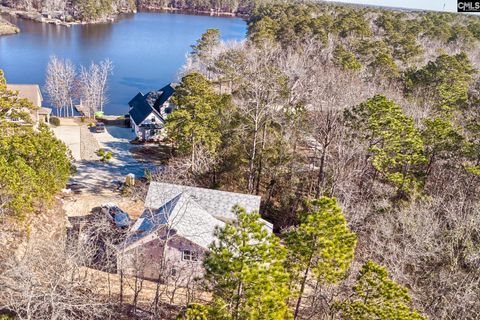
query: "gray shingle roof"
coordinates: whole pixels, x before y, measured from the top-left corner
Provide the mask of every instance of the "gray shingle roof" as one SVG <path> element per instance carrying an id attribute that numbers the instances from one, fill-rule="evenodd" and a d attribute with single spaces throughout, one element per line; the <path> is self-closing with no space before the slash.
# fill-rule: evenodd
<path id="1" fill-rule="evenodd" d="M 40 88 L 38 84 L 7 84 L 7 89 L 15 92 L 18 91 L 18 96 L 21 98 L 27 99 L 33 104 L 36 106 L 41 106 L 43 99 Z"/>
<path id="2" fill-rule="evenodd" d="M 166 226 L 177 235 L 181 236 L 206 249 L 215 240 L 214 231 L 216 227 L 224 227 L 225 223 L 215 218 L 207 212 L 189 195 L 185 193 L 181 193 L 156 210 L 146 210 L 131 229 L 133 236 L 127 239 L 129 248 L 131 244 L 140 244 L 144 242 L 143 239 L 149 240 L 153 240 L 153 237 L 146 237 L 161 227 Z"/>
<path id="3" fill-rule="evenodd" d="M 202 188 L 179 185 L 156 182 L 151 182 L 145 202 L 146 208 L 158 208 L 171 199 L 183 192 L 188 194 L 209 213 L 218 219 L 225 221 L 231 221 L 236 219 L 235 215 L 232 211 L 233 206 L 238 204 L 248 212 L 259 211 L 261 198 L 260 196 L 250 195 Z"/>
<path id="4" fill-rule="evenodd" d="M 167 226 L 177 234 L 207 249 L 210 244 L 215 240 L 214 233 L 215 227 L 223 227 L 226 222 L 233 221 L 237 218 L 231 209 L 236 205 L 245 208 L 247 212 L 258 211 L 260 207 L 260 196 L 250 195 L 179 185 L 156 182 L 151 182 L 145 202 L 145 209 L 142 215 L 130 230 L 132 235 L 128 237 L 125 244 L 127 249 L 142 245 L 156 238 L 155 231 L 162 227 Z M 271 223 L 261 220 L 265 223 L 265 227 L 270 233 L 273 228 Z"/>

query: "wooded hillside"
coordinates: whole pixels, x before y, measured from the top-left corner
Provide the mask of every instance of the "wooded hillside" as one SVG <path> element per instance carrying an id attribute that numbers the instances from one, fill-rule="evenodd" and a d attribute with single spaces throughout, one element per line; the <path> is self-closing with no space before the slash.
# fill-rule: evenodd
<path id="1" fill-rule="evenodd" d="M 76 20 L 89 22 L 90 21 L 96 22 L 101 21 L 115 17 L 119 13 L 132 12 L 136 10 L 136 4 L 134 0 L 48 0 L 1 0 L 0 4 L 12 8 L 29 12 L 36 12 L 49 15 L 56 18 L 70 22 Z"/>
<path id="2" fill-rule="evenodd" d="M 262 196 L 261 213 L 248 213 L 242 208 L 234 207 L 237 220 L 215 230 L 215 239 L 203 264 L 206 277 L 191 279 L 180 291 L 177 279 L 188 274 L 163 267 L 147 301 L 139 302 L 140 292 L 149 285 L 138 273 L 130 279 L 121 275 L 119 289 L 111 281 L 116 275 L 105 275 L 102 288 L 85 267 L 100 256 L 113 255 L 120 236 L 98 221 L 87 232 L 86 246 L 65 250 L 53 240 L 29 242 L 29 259 L 0 261 L 0 281 L 8 284 L 8 290 L 0 290 L 0 300 L 13 312 L 29 318 L 88 319 L 143 316 L 147 319 L 271 320 L 294 319 L 388 320 L 393 319 L 478 319 L 480 315 L 480 95 L 479 71 L 480 25 L 479 17 L 446 13 L 405 12 L 315 3 L 302 2 L 287 4 L 256 4 L 248 17 L 248 38 L 242 42 L 221 42 L 219 31 L 209 28 L 193 46 L 171 102 L 178 107 L 167 117 L 165 145 L 174 147 L 174 156 L 157 172 L 149 172 L 148 179 Z M 60 187 L 42 165 L 39 177 L 28 167 L 44 149 L 35 144 L 16 142 L 20 138 L 7 137 L 2 149 L 10 155 L 0 162 L 12 170 L 11 160 L 22 165 L 32 182 L 31 190 L 42 192 L 37 179 L 44 178 L 51 193 Z M 11 216 L 23 205 L 30 209 L 35 202 L 26 202 L 14 192 L 5 192 L 6 208 Z M 63 158 L 53 158 L 61 171 L 58 181 L 67 179 Z M 270 234 L 259 220 L 260 216 L 274 223 L 275 232 Z M 174 296 L 184 293 L 185 300 L 179 303 Z M 9 190 L 19 186 L 16 175 Z M 33 148 L 33 160 L 25 155 Z M 127 302 L 126 290 L 134 291 Z M 8 148 L 13 143 L 24 148 Z M 51 257 L 41 252 L 55 252 Z"/>
<path id="3" fill-rule="evenodd" d="M 413 304 L 419 313 L 434 319 L 476 319 L 480 313 L 479 294 L 479 215 L 480 161 L 478 74 L 479 17 L 440 13 L 404 12 L 336 5 L 297 3 L 256 6 L 250 17 L 247 43 L 220 43 L 215 30 L 209 30 L 194 48 L 182 84 L 190 87 L 189 77 L 202 75 L 223 97 L 224 103 L 216 103 L 214 109 L 183 108 L 168 120 L 173 140 L 179 142 L 179 150 L 190 159 L 193 179 L 203 185 L 263 195 L 263 216 L 273 221 L 283 240 L 291 228 L 301 228 L 302 212 L 311 200 L 322 196 L 335 197 L 343 209 L 349 226 L 358 236 L 351 272 L 370 259 L 386 267 L 396 281 L 409 289 Z M 296 288 L 303 298 L 298 317 L 308 319 L 340 318 L 345 319 L 370 319 L 372 315 L 338 307 L 336 300 L 354 294 L 346 286 L 352 279 L 333 286 L 308 278 L 304 292 L 301 280 Z M 182 123 L 194 114 L 207 121 L 189 128 L 187 136 L 173 135 L 183 128 Z M 401 319 L 391 314 L 378 319 Z"/>

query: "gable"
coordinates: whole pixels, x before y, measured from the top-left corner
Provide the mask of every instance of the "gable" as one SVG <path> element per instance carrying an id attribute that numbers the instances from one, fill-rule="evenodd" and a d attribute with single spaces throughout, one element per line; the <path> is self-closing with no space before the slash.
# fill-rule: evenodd
<path id="1" fill-rule="evenodd" d="M 161 91 L 161 94 L 157 99 L 154 104 L 153 107 L 156 111 L 160 113 L 161 112 L 160 108 L 164 103 L 168 101 L 173 94 L 174 94 L 175 90 L 172 86 L 173 85 L 169 84 L 159 90 L 160 93 Z"/>
<path id="2" fill-rule="evenodd" d="M 129 114 L 131 118 L 135 123 L 135 124 L 140 125 L 152 112 L 153 111 L 151 107 L 146 101 L 144 96 L 140 93 L 139 93 L 129 102 L 129 106 L 132 108 L 129 110 Z"/>
<path id="3" fill-rule="evenodd" d="M 215 218 L 206 211 L 192 198 L 186 194 L 182 193 L 164 203 L 160 206 L 155 208 L 146 208 L 141 216 L 130 230 L 132 234 L 127 240 L 127 246 L 133 245 L 138 246 L 139 244 L 148 242 L 158 237 L 157 231 L 166 226 L 173 233 L 188 240 L 205 249 L 215 240 L 214 233 L 216 227 L 222 227 L 226 224 Z"/>
<path id="4" fill-rule="evenodd" d="M 163 119 L 161 116 L 161 106 L 173 95 L 174 91 L 173 87 L 170 84 L 157 91 L 152 91 L 145 95 L 139 92 L 132 100 L 128 103 L 130 107 L 129 113 L 131 118 L 137 126 L 139 125 L 148 118 L 153 111 L 156 117 L 163 123 Z"/>
<path id="5" fill-rule="evenodd" d="M 148 115 L 145 118 L 142 122 L 138 124 L 139 126 L 145 124 L 145 125 L 152 124 L 164 124 L 165 121 L 164 121 L 162 117 L 158 115 L 158 113 L 153 110 L 151 110 L 152 112 Z M 152 121 L 152 118 L 155 118 L 155 121 Z"/>

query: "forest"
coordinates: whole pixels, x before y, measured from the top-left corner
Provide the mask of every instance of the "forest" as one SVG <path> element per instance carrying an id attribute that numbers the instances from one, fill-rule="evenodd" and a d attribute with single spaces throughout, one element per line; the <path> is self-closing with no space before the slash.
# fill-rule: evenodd
<path id="1" fill-rule="evenodd" d="M 249 10 L 247 41 L 222 43 L 218 29 L 208 29 L 192 48 L 172 102 L 179 107 L 167 118 L 167 144 L 175 146 L 174 156 L 167 162 L 167 170 L 149 173 L 149 179 L 259 195 L 263 198 L 260 213 L 248 213 L 236 207 L 237 221 L 218 230 L 205 263 L 206 277 L 186 288 L 185 301 L 179 305 L 157 285 L 149 309 L 150 319 L 352 319 L 478 319 L 480 315 L 480 131 L 480 89 L 479 76 L 480 19 L 475 16 L 433 12 L 408 12 L 301 1 L 293 3 L 258 3 Z M 127 304 L 135 309 L 144 284 L 136 279 L 129 284 L 134 292 L 133 303 L 114 293 L 108 277 L 108 297 L 83 270 L 85 255 L 55 249 L 57 243 L 39 240 L 25 249 L 31 255 L 15 265 L 8 259 L 0 261 L 0 283 L 7 284 L 10 290 L 0 290 L 0 300 L 23 319 L 111 319 L 124 317 Z M 35 139 L 39 135 L 49 136 L 47 130 L 35 134 L 3 135 L 0 142 L 0 176 L 20 166 L 23 176 L 6 174 L 0 189 L 0 211 L 5 218 L 22 220 L 24 214 L 34 212 L 38 199 L 58 191 L 67 180 L 69 169 L 64 146 L 58 143 L 59 153 L 45 153 Z M 35 155 L 52 158 L 57 167 L 55 177 L 46 169 L 34 174 L 30 168 L 39 164 Z M 0 83 L 0 118 L 3 106 L 16 101 Z M 267 233 L 257 219 L 261 216 L 275 225 L 274 235 Z M 25 148 L 9 148 L 14 143 Z M 51 260 L 41 253 L 51 252 Z"/>
<path id="2" fill-rule="evenodd" d="M 328 269 L 320 257 L 304 262 L 312 274 L 290 287 L 295 297 L 304 297 L 301 312 L 292 307 L 295 317 L 309 319 L 400 319 L 399 314 L 372 314 L 338 308 L 338 300 L 362 294 L 359 283 L 348 289 L 349 284 L 370 272 L 365 270 L 372 260 L 388 270 L 391 277 L 408 290 L 412 305 L 420 315 L 434 319 L 478 319 L 479 244 L 478 239 L 479 142 L 478 75 L 479 59 L 476 49 L 479 45 L 477 17 L 434 12 L 417 13 L 321 4 L 297 3 L 256 6 L 248 20 L 248 40 L 244 43 L 221 43 L 217 31 L 209 29 L 194 47 L 175 100 L 184 107 L 173 113 L 166 125 L 172 139 L 178 144 L 178 161 L 192 163 L 186 176 L 204 186 L 252 193 L 262 195 L 262 216 L 273 222 L 284 246 L 297 254 L 302 250 L 289 248 L 289 230 L 302 230 L 305 219 L 315 219 L 304 214 L 320 196 L 336 199 L 357 242 L 352 263 L 333 285 L 318 271 Z M 412 313 L 404 318 L 412 319 L 418 317 Z"/>
<path id="3" fill-rule="evenodd" d="M 115 18 L 118 13 L 130 13 L 139 10 L 172 11 L 176 11 L 208 14 L 212 13 L 224 15 L 248 15 L 252 10 L 255 4 L 253 0 L 231 0 L 227 1 L 193 0 L 183 0 L 179 1 L 165 0 L 1 0 L 0 4 L 12 8 L 29 12 L 37 12 L 47 14 L 67 21 L 102 22 Z"/>

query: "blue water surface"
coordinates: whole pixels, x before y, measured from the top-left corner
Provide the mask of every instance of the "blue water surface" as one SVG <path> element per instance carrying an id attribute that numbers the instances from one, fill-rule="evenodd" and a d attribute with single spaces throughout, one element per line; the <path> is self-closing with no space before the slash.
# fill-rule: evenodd
<path id="1" fill-rule="evenodd" d="M 114 71 L 109 84 L 109 102 L 105 109 L 105 114 L 124 115 L 128 110 L 127 102 L 139 91 L 145 92 L 163 87 L 167 83 L 177 80 L 179 68 L 183 65 L 190 48 L 207 28 L 220 28 L 223 40 L 243 40 L 246 34 L 246 23 L 242 19 L 167 13 L 142 12 L 135 14 L 123 15 L 114 23 L 90 25 L 78 25 L 69 27 L 44 24 L 22 19 L 9 20 L 20 26 L 21 34 L 0 37 L 0 69 L 4 69 L 8 83 L 38 83 L 43 87 L 46 67 L 50 56 L 55 55 L 61 58 L 67 58 L 76 64 L 88 65 L 92 61 L 99 61 L 108 57 L 114 62 Z M 49 106 L 48 97 L 45 96 L 44 106 Z"/>

